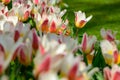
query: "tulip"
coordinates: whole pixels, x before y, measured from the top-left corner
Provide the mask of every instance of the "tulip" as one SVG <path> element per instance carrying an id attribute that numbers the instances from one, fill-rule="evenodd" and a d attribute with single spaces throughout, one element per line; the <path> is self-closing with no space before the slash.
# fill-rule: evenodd
<path id="1" fill-rule="evenodd" d="M 16 25 L 14 33 L 14 40 L 21 38 L 20 37 L 24 38 L 27 36 L 30 30 L 30 25 L 28 24 L 23 24 L 22 22 L 18 22 Z M 18 37 L 18 36 L 19 36 L 19 37 Z"/>
<path id="2" fill-rule="evenodd" d="M 100 30 L 102 38 L 107 40 L 110 41 L 110 42 L 115 40 L 115 37 L 116 33 L 112 33 L 112 31 L 110 30 L 106 30 L 105 32 L 105 29 L 101 29 L 101 32 Z"/>
<path id="3" fill-rule="evenodd" d="M 29 4 L 27 5 L 18 3 L 17 5 L 15 4 L 13 4 L 13 6 L 12 10 L 13 10 L 15 15 L 18 17 L 19 21 L 23 21 L 23 22 L 28 20 L 28 19 L 30 15 L 30 13 L 32 10 L 31 4 Z M 29 8 L 29 6 L 30 6 L 30 7 Z"/>
<path id="4" fill-rule="evenodd" d="M 120 56 L 118 52 L 118 50 L 115 43 L 112 43 L 107 40 L 103 40 L 103 42 L 102 40 L 100 44 L 102 52 L 102 53 L 104 57 L 107 64 L 112 65 L 114 63 L 119 63 L 119 61 L 120 57 L 118 56 Z"/>
<path id="5" fill-rule="evenodd" d="M 76 12 L 75 13 L 75 24 L 77 28 L 83 28 L 88 21 L 92 18 L 92 15 L 87 18 L 86 17 L 85 13 L 80 11 Z"/>
<path id="6" fill-rule="evenodd" d="M 26 66 L 30 65 L 32 60 L 32 45 L 29 43 L 31 43 L 30 40 L 27 39 L 25 42 L 26 43 L 22 43 L 18 48 L 17 53 L 18 60 L 21 61 L 19 62 Z"/>
<path id="7" fill-rule="evenodd" d="M 89 36 L 85 33 L 84 32 L 82 40 L 81 47 L 82 52 L 86 54 L 90 54 L 93 50 L 94 49 L 94 45 L 96 41 L 97 40 L 95 36 L 93 36 L 87 37 Z"/>
<path id="8" fill-rule="evenodd" d="M 9 65 L 9 64 L 11 61 L 14 55 L 14 53 L 21 42 L 19 41 L 15 43 L 14 42 L 14 41 L 11 36 L 6 34 L 2 34 L 1 36 L 0 34 L 0 76 L 3 72 L 4 74 L 4 72 L 7 68 Z"/>
<path id="9" fill-rule="evenodd" d="M 113 64 L 112 69 L 107 68 L 109 67 L 104 68 L 104 76 L 105 80 L 120 80 L 120 67 L 118 65 L 114 65 Z"/>

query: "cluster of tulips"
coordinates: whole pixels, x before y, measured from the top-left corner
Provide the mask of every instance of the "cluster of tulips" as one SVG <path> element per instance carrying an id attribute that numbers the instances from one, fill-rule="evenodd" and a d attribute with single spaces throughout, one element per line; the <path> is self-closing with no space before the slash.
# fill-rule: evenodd
<path id="1" fill-rule="evenodd" d="M 98 79 L 109 80 L 119 80 L 120 78 L 120 67 L 118 66 L 120 63 L 120 54 L 117 46 L 119 45 L 119 40 L 116 40 L 115 35 L 117 34 L 109 30 L 101 29 L 100 33 L 103 39 L 104 40 L 97 40 L 96 36 L 92 35 L 90 36 L 86 33 L 83 34 L 81 42 L 78 41 L 78 36 L 79 32 L 76 34 L 77 38 L 72 38 L 74 37 L 70 36 L 71 32 L 69 24 L 69 20 L 67 19 L 64 20 L 62 17 L 67 11 L 66 9 L 62 10 L 60 9 L 58 5 L 63 1 L 60 0 L 1 0 L 0 5 L 0 80 L 85 80 Z M 86 17 L 85 13 L 81 11 L 77 11 L 79 12 L 75 12 L 75 21 L 74 23 L 76 27 L 76 29 L 80 29 L 84 27 L 87 22 L 92 18 L 92 15 L 87 18 Z M 102 58 L 98 57 L 102 56 Z"/>

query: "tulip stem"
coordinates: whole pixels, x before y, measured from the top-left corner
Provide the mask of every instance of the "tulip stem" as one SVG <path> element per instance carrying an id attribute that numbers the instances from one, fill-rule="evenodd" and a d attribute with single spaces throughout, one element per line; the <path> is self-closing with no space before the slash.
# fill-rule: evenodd
<path id="1" fill-rule="evenodd" d="M 85 61 L 86 65 L 88 65 L 88 61 L 86 56 L 88 56 L 84 53 L 83 52 L 84 59 L 84 63 Z"/>
<path id="2" fill-rule="evenodd" d="M 79 27 L 78 29 L 77 27 L 76 34 L 75 38 L 78 38 Z"/>
<path id="3" fill-rule="evenodd" d="M 18 76 L 20 72 L 20 70 L 22 66 L 21 64 L 18 64 L 17 68 L 18 66 L 18 68 L 16 72 L 16 76 Z"/>

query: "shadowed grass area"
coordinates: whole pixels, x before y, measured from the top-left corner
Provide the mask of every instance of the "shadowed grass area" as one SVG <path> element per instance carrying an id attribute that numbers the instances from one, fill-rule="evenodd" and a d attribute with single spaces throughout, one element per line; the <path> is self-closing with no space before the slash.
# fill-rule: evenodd
<path id="1" fill-rule="evenodd" d="M 100 37 L 100 30 L 101 28 L 110 29 L 114 31 L 117 31 L 118 32 L 117 35 L 117 39 L 120 39 L 120 31 L 119 31 L 120 29 L 120 0 L 64 0 L 64 2 L 65 2 L 69 5 L 68 10 L 69 18 L 67 19 L 72 20 L 73 23 L 74 21 L 74 12 L 80 10 L 86 13 L 88 15 L 86 16 L 93 15 L 93 17 L 86 25 L 79 33 L 82 34 L 85 32 L 87 32 L 89 34 L 93 34 L 97 36 L 99 39 Z"/>

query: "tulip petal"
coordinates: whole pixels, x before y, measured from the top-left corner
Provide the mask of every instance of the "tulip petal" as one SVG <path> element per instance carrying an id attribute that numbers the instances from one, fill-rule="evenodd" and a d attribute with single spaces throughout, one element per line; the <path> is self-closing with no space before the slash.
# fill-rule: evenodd
<path id="1" fill-rule="evenodd" d="M 117 71 L 117 73 L 116 71 L 112 80 L 120 80 L 120 72 Z"/>
<path id="2" fill-rule="evenodd" d="M 75 80 L 75 79 L 77 75 L 78 67 L 78 63 L 75 63 L 71 69 L 70 70 L 68 74 L 69 80 Z"/>
<path id="3" fill-rule="evenodd" d="M 82 50 L 85 51 L 87 47 L 87 34 L 85 33 L 84 32 L 82 42 L 81 47 L 82 45 Z"/>
<path id="4" fill-rule="evenodd" d="M 105 68 L 104 69 L 104 74 L 105 80 L 110 80 L 111 78 L 111 72 L 109 68 L 107 67 Z"/>
<path id="5" fill-rule="evenodd" d="M 51 59 L 50 55 L 46 56 L 45 58 L 38 67 L 37 70 L 37 72 L 35 74 L 36 78 L 40 73 L 45 72 L 47 72 L 50 68 Z"/>
<path id="6" fill-rule="evenodd" d="M 39 46 L 39 42 L 37 34 L 35 29 L 32 30 L 33 34 L 33 36 L 32 34 L 33 38 L 32 45 L 33 49 L 37 50 Z"/>
<path id="7" fill-rule="evenodd" d="M 87 23 L 90 19 L 91 20 L 92 17 L 94 17 L 92 15 L 90 16 L 86 19 Z"/>
<path id="8" fill-rule="evenodd" d="M 52 21 L 49 29 L 51 33 L 55 33 L 56 31 L 56 23 L 53 21 Z"/>
<path id="9" fill-rule="evenodd" d="M 41 26 L 41 30 L 44 32 L 48 32 L 48 22 L 49 22 L 47 18 L 46 21 L 45 19 Z"/>
<path id="10" fill-rule="evenodd" d="M 20 32 L 17 30 L 15 30 L 14 33 L 14 39 L 15 43 L 19 38 L 20 36 Z"/>

